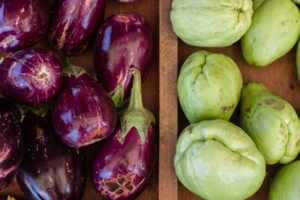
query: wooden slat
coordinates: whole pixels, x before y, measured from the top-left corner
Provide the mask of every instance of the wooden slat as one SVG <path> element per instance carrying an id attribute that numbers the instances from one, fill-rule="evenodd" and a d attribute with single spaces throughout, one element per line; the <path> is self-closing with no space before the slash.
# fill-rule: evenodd
<path id="1" fill-rule="evenodd" d="M 172 0 L 160 0 L 159 5 L 159 56 L 160 54 L 159 63 L 159 112 L 160 122 L 159 145 L 159 200 L 178 200 L 177 189 L 177 180 L 173 164 L 173 159 L 176 147 L 178 128 L 178 114 L 177 91 L 176 84 L 177 86 L 178 62 L 178 42 L 176 37 L 172 30 L 169 16 Z"/>

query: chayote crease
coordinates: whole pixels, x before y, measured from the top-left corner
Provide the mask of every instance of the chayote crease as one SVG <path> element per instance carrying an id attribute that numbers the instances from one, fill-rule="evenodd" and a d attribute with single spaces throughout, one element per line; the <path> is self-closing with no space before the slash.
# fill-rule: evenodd
<path id="1" fill-rule="evenodd" d="M 274 164 L 278 162 L 285 164 L 294 160 L 298 155 L 300 148 L 300 124 L 298 116 L 293 107 L 286 101 L 270 92 L 262 83 L 251 82 L 244 86 L 242 93 L 241 102 L 240 125 L 253 140 L 260 151 L 263 155 L 267 164 Z"/>

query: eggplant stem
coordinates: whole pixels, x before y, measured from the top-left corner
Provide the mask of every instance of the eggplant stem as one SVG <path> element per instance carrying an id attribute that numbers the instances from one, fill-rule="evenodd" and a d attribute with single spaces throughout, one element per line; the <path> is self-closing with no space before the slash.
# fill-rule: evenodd
<path id="1" fill-rule="evenodd" d="M 130 73 L 133 74 L 133 86 L 132 86 L 128 109 L 144 109 L 142 96 L 141 83 L 141 75 L 138 69 L 134 67 L 130 69 Z"/>

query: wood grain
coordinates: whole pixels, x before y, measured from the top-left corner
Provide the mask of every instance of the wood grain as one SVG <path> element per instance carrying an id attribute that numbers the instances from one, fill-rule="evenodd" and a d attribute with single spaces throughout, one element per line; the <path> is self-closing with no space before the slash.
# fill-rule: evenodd
<path id="1" fill-rule="evenodd" d="M 149 109 L 158 117 L 158 111 L 159 107 L 158 98 L 158 31 L 158 0 L 140 0 L 135 3 L 121 3 L 116 0 L 107 0 L 106 11 L 105 18 L 113 14 L 134 12 L 140 14 L 145 17 L 150 24 L 154 35 L 154 45 L 153 56 L 151 66 L 148 72 L 147 78 L 143 84 L 143 94 L 144 106 Z M 94 144 L 84 148 L 86 152 L 88 163 L 88 178 L 87 185 L 83 199 L 84 200 L 104 200 L 104 197 L 94 189 L 91 179 L 91 171 L 92 161 L 96 151 L 98 144 Z M 138 200 L 158 200 L 158 165 L 156 167 L 149 182 L 144 191 L 139 195 Z M 93 71 L 94 56 L 93 41 L 86 51 L 82 54 L 72 58 L 74 64 L 84 67 L 88 71 Z M 6 189 L 0 192 L 0 199 L 8 195 L 13 195 L 19 200 L 23 200 L 24 196 L 15 179 L 14 182 Z M 63 62 L 62 56 L 49 45 L 46 38 L 36 46 L 47 48 L 53 51 L 58 58 Z M 5 54 L 0 52 L 0 57 L 5 56 Z"/>
<path id="2" fill-rule="evenodd" d="M 159 9 L 159 55 L 160 53 L 159 62 L 159 106 L 160 129 L 159 146 L 159 200 L 177 200 L 177 179 L 175 173 L 173 162 L 177 139 L 177 131 L 178 123 L 177 118 L 178 114 L 177 95 L 177 77 L 178 51 L 177 38 L 172 31 L 169 15 L 171 8 L 171 4 L 172 0 L 160 0 Z"/>

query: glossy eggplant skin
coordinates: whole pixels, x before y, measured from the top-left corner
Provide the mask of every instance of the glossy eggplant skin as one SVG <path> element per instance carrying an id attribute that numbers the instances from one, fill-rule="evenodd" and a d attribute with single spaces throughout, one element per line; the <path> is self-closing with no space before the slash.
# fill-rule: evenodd
<path id="1" fill-rule="evenodd" d="M 149 179 L 155 165 L 156 158 L 155 127 L 155 117 L 151 112 L 143 107 L 141 91 L 141 76 L 135 74 L 133 86 L 128 107 L 123 111 L 121 112 L 119 125 L 112 136 L 105 140 L 98 150 L 93 166 L 93 181 L 95 188 L 108 198 L 113 200 L 130 199 L 135 199 L 142 190 Z"/>
<path id="2" fill-rule="evenodd" d="M 49 11 L 47 1 L 43 0 L 0 0 L 0 8 L 1 12 L 0 19 L 0 50 L 7 52 L 19 50 L 25 47 L 31 46 L 38 42 L 45 34 L 47 30 L 49 21 Z"/>
<path id="3" fill-rule="evenodd" d="M 24 142 L 25 152 L 23 161 L 17 173 L 17 180 L 27 199 L 32 200 L 79 200 L 82 198 L 86 183 L 86 170 L 84 154 L 75 149 L 70 148 L 60 142 L 56 135 L 53 127 L 51 123 L 51 117 L 48 113 L 45 117 L 40 117 L 30 112 L 26 116 L 22 124 L 22 128 L 24 135 Z"/>
<path id="4" fill-rule="evenodd" d="M 113 103 L 105 90 L 93 77 L 86 73 L 79 75 L 68 75 L 64 76 L 63 86 L 60 93 L 54 102 L 52 116 L 54 126 L 58 135 L 64 143 L 71 147 L 78 148 L 91 144 L 104 139 L 111 135 L 116 125 L 116 111 Z"/>
<path id="5" fill-rule="evenodd" d="M 69 55 L 78 54 L 85 50 L 88 45 L 89 41 L 93 39 L 97 31 L 98 27 L 102 21 L 104 16 L 106 0 L 57 0 L 54 11 L 53 18 L 51 25 L 50 36 L 50 43 L 54 45 L 54 47 L 63 53 Z"/>
<path id="6" fill-rule="evenodd" d="M 38 105 L 46 102 L 55 96 L 59 90 L 61 86 L 62 82 L 62 71 L 61 67 L 59 63 L 53 54 L 49 51 L 45 49 L 37 48 L 29 48 L 22 50 L 18 51 L 12 54 L 3 61 L 0 66 L 0 90 L 3 96 L 17 104 L 21 105 L 32 106 Z"/>
<path id="7" fill-rule="evenodd" d="M 22 160 L 23 152 L 22 139 L 22 135 L 20 126 L 20 122 L 11 105 L 4 100 L 0 98 L 0 191 L 4 188 L 9 185 L 16 173 L 16 171 Z"/>
<path id="8" fill-rule="evenodd" d="M 120 124 L 112 136 L 99 148 L 98 153 L 95 159 L 93 169 L 93 178 L 96 189 L 106 196 L 113 200 L 130 199 L 135 199 L 140 193 L 150 176 L 154 166 L 154 156 L 155 147 L 153 141 L 155 127 L 151 124 L 146 137 L 145 143 L 143 145 L 136 127 L 132 128 L 128 133 L 124 139 L 122 139 L 122 130 Z"/>
<path id="9" fill-rule="evenodd" d="M 137 14 L 117 14 L 108 18 L 100 28 L 96 39 L 95 62 L 95 71 L 96 69 L 98 79 L 102 82 L 105 88 L 110 94 L 114 102 L 117 107 L 129 96 L 133 78 L 129 71 L 131 67 L 135 67 L 139 69 L 143 79 L 145 79 L 147 70 L 149 66 L 152 54 L 153 44 L 153 35 L 149 24 L 143 17 Z"/>

